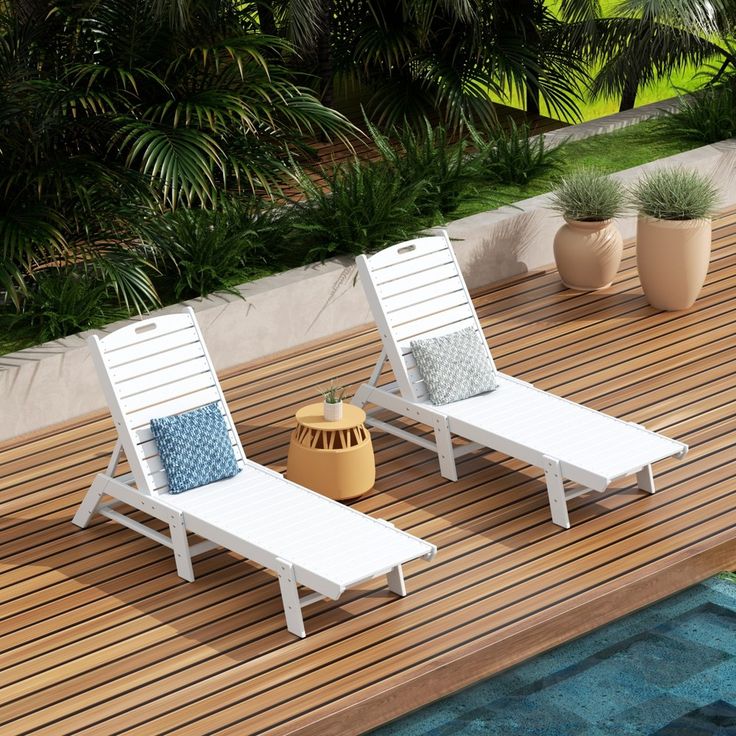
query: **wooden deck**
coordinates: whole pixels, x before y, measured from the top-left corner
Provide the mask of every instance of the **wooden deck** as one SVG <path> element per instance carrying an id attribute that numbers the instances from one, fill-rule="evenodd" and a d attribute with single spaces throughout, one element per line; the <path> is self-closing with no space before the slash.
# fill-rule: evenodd
<path id="1" fill-rule="evenodd" d="M 190 585 L 177 578 L 170 551 L 107 521 L 79 531 L 69 521 L 93 474 L 104 466 L 114 438 L 110 420 L 100 415 L 0 448 L 0 734 L 66 735 L 291 734 L 322 736 L 354 735 L 736 564 L 736 382 L 736 214 L 718 221 L 710 276 L 698 304 L 688 313 L 657 313 L 644 303 L 630 248 L 616 284 L 603 294 L 580 294 L 563 290 L 554 272 L 533 273 L 476 295 L 476 303 L 500 368 L 545 388 L 681 439 L 692 447 L 685 461 L 664 461 L 656 469 L 659 492 L 650 498 L 628 483 L 621 492 L 584 496 L 571 502 L 572 529 L 563 532 L 550 522 L 545 489 L 536 470 L 494 454 L 463 458 L 458 483 L 444 482 L 430 453 L 377 433 L 378 478 L 375 491 L 354 505 L 437 544 L 436 561 L 407 567 L 408 597 L 398 600 L 374 583 L 344 596 L 339 605 L 324 603 L 307 609 L 308 638 L 299 641 L 285 631 L 276 581 L 263 571 L 224 552 L 210 552 L 194 564 L 199 579 Z M 223 383 L 247 450 L 256 460 L 282 469 L 294 409 L 314 398 L 316 385 L 335 375 L 353 385 L 368 376 L 379 349 L 377 333 L 369 328 L 225 374 Z"/>

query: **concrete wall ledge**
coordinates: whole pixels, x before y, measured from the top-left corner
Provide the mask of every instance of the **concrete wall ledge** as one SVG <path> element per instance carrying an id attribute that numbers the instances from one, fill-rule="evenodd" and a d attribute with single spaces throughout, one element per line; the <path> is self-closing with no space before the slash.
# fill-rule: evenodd
<path id="1" fill-rule="evenodd" d="M 217 370 L 223 370 L 372 322 L 362 290 L 355 282 L 356 272 L 352 258 L 340 258 L 292 270 L 240 286 L 241 297 L 224 293 L 185 302 L 196 311 Z M 0 442 L 104 409 L 105 404 L 85 341 L 89 333 L 83 333 L 0 357 Z M 450 223 L 448 229 L 470 289 L 543 267 L 553 261 L 552 248 L 553 236 L 563 220 L 547 208 L 548 193 Z M 685 166 L 711 175 L 719 185 L 722 208 L 736 206 L 736 179 L 733 175 L 736 158 L 736 138 L 660 160 L 615 174 L 624 182 L 634 182 L 643 172 L 666 166 Z M 625 238 L 634 237 L 636 220 L 632 215 L 618 221 Z M 182 306 L 176 305 L 155 312 L 160 315 L 180 310 Z M 126 323 L 121 321 L 95 333 L 104 334 Z"/>

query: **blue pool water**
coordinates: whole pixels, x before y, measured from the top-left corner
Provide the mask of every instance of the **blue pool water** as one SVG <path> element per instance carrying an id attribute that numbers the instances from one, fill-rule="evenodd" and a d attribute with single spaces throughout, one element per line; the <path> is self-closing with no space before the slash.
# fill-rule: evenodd
<path id="1" fill-rule="evenodd" d="M 453 695 L 372 732 L 374 736 L 736 736 L 736 583 L 719 576 L 699 585 Z"/>

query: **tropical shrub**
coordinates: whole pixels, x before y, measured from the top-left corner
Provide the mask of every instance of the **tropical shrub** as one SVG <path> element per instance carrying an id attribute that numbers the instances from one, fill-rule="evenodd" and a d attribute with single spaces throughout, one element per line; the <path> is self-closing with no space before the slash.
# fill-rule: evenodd
<path id="1" fill-rule="evenodd" d="M 405 186 L 410 188 L 419 187 L 416 203 L 417 211 L 423 216 L 440 218 L 453 212 L 458 206 L 462 196 L 477 179 L 475 169 L 467 152 L 468 140 L 461 138 L 453 142 L 445 126 L 432 126 L 426 119 L 420 128 L 416 129 L 408 126 L 393 129 L 388 135 L 383 135 L 373 126 L 368 124 L 371 137 L 386 164 L 392 168 Z"/>
<path id="2" fill-rule="evenodd" d="M 140 237 L 160 271 L 159 288 L 174 301 L 199 296 L 205 296 L 217 290 L 236 293 L 232 286 L 265 269 L 265 259 L 263 223 L 269 219 L 266 214 L 259 222 L 259 211 L 263 206 L 256 202 L 244 203 L 238 200 L 224 200 L 213 209 L 193 208 L 182 208 L 150 218 L 139 226 Z"/>
<path id="3" fill-rule="evenodd" d="M 423 182 L 405 183 L 395 173 L 392 167 L 382 161 L 362 163 L 356 160 L 338 167 L 331 171 L 322 170 L 323 185 L 314 181 L 304 174 L 299 178 L 304 199 L 291 207 L 288 218 L 294 233 L 289 238 L 291 245 L 301 253 L 307 262 L 346 253 L 357 254 L 374 251 L 413 235 L 422 226 L 416 200 L 423 192 Z"/>
<path id="4" fill-rule="evenodd" d="M 115 299 L 108 284 L 96 278 L 93 273 L 74 267 L 50 267 L 37 274 L 34 286 L 22 299 L 19 309 L 11 311 L 6 307 L 0 311 L 0 323 L 7 329 L 31 335 L 39 341 L 53 340 L 88 329 L 94 328 L 124 317 L 127 313 Z"/>
<path id="5" fill-rule="evenodd" d="M 592 68 L 597 70 L 589 90 L 593 98 L 620 99 L 620 110 L 633 109 L 639 91 L 671 77 L 673 73 L 686 71 L 691 66 L 710 76 L 710 82 L 717 82 L 724 74 L 736 71 L 736 57 L 733 46 L 733 30 L 736 19 L 736 5 L 728 0 L 714 0 L 705 4 L 699 0 L 628 0 L 611 6 L 612 16 L 589 20 L 586 31 L 580 38 L 581 51 L 589 57 Z M 595 13 L 601 12 L 599 3 Z"/>
<path id="6" fill-rule="evenodd" d="M 477 152 L 475 158 L 478 173 L 503 184 L 525 185 L 533 178 L 554 172 L 560 168 L 563 146 L 547 147 L 542 135 L 532 135 L 530 126 L 526 123 L 518 125 L 511 119 L 507 125 L 500 126 L 483 133 L 471 127 L 471 136 Z"/>
<path id="7" fill-rule="evenodd" d="M 288 167 L 289 154 L 299 155 L 308 139 L 321 134 L 343 136 L 352 128 L 340 115 L 322 105 L 309 90 L 296 84 L 284 61 L 292 52 L 287 41 L 260 34 L 249 6 L 223 0 L 207 3 L 162 3 L 145 0 L 57 0 L 52 9 L 45 3 L 17 3 L 18 13 L 0 16 L 0 253 L 0 285 L 17 309 L 34 288 L 36 272 L 58 263 L 83 264 L 104 272 L 124 302 L 141 311 L 159 303 L 136 237 L 137 220 L 162 209 L 211 206 L 225 190 L 265 193 L 278 188 Z"/>
<path id="8" fill-rule="evenodd" d="M 680 102 L 680 111 L 660 118 L 659 126 L 664 133 L 708 144 L 736 136 L 736 95 L 732 85 L 716 85 L 684 98 Z"/>
<path id="9" fill-rule="evenodd" d="M 617 217 L 624 212 L 626 196 L 623 187 L 618 181 L 594 168 L 578 168 L 562 178 L 552 196 L 550 207 L 568 219 L 580 221 L 601 221 Z"/>
<path id="10" fill-rule="evenodd" d="M 496 118 L 489 91 L 504 100 L 514 95 L 527 99 L 527 109 L 534 115 L 544 101 L 552 114 L 569 120 L 577 117 L 578 90 L 588 81 L 578 36 L 585 25 L 579 22 L 587 7 L 598 7 L 592 0 L 554 5 L 536 0 L 522 0 L 513 3 L 497 0 L 434 2 L 367 0 L 360 2 L 333 2 L 318 0 L 297 3 L 279 0 L 257 4 L 262 30 L 277 31 L 295 40 L 300 51 L 299 61 L 314 75 L 315 83 L 323 99 L 337 98 L 345 87 L 357 95 L 374 122 L 387 130 L 408 120 L 420 126 L 427 115 L 456 131 L 462 129 L 467 121 L 488 126 Z"/>
<path id="11" fill-rule="evenodd" d="M 690 220 L 707 218 L 713 214 L 718 200 L 718 191 L 711 179 L 693 170 L 678 168 L 664 168 L 643 176 L 630 190 L 632 204 L 640 214 L 654 218 L 665 220 Z"/>

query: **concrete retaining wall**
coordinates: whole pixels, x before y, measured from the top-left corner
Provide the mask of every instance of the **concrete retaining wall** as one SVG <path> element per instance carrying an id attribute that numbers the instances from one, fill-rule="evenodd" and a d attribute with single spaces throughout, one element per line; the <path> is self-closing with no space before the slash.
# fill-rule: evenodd
<path id="1" fill-rule="evenodd" d="M 221 370 L 371 322 L 371 317 L 360 286 L 355 284 L 355 269 L 352 259 L 342 258 L 293 270 L 243 285 L 240 289 L 243 299 L 228 294 L 187 301 L 196 311 L 216 367 Z M 103 409 L 105 405 L 84 340 L 84 333 L 0 357 L 0 441 Z M 470 289 L 552 263 L 552 239 L 562 220 L 546 208 L 549 195 L 540 195 L 494 211 L 482 213 L 450 223 L 448 229 Z M 736 139 L 704 147 L 616 174 L 625 183 L 636 179 L 644 171 L 673 164 L 690 167 L 712 175 L 720 186 L 723 207 L 736 206 L 736 183 L 733 176 L 736 154 Z M 627 217 L 618 222 L 626 239 L 635 235 L 635 218 Z M 601 132 L 602 121 L 593 121 L 576 127 L 588 126 L 589 136 Z M 178 311 L 179 306 L 162 309 L 157 314 Z M 108 332 L 124 323 L 117 323 L 100 332 Z M 616 115 L 610 124 L 622 127 Z M 577 134 L 575 129 L 567 128 L 566 135 Z"/>

